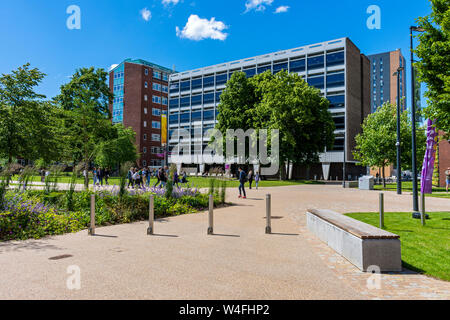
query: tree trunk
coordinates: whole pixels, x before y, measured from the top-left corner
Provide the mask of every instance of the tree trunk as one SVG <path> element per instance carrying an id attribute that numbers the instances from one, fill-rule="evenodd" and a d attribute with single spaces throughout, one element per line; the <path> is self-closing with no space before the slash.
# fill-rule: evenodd
<path id="1" fill-rule="evenodd" d="M 385 173 L 385 167 L 384 165 L 382 169 L 383 182 L 383 186 L 384 190 L 386 188 Z"/>

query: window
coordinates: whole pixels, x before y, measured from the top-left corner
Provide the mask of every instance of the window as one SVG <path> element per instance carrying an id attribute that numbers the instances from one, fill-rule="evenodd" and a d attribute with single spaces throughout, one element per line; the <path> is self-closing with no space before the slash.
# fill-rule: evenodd
<path id="1" fill-rule="evenodd" d="M 273 73 L 275 74 L 281 71 L 282 70 L 288 70 L 288 63 L 286 62 L 287 63 L 282 63 L 274 64 L 273 67 Z"/>
<path id="2" fill-rule="evenodd" d="M 341 117 L 337 117 L 333 118 L 335 125 L 335 126 L 337 130 L 341 130 L 345 129 L 345 117 L 343 116 Z"/>
<path id="3" fill-rule="evenodd" d="M 179 106 L 179 99 L 177 98 L 173 99 L 170 99 L 169 104 L 169 108 L 178 108 Z"/>
<path id="4" fill-rule="evenodd" d="M 205 104 L 214 103 L 215 99 L 214 98 L 214 93 L 206 93 L 208 94 L 204 94 L 203 99 L 203 104 Z"/>
<path id="5" fill-rule="evenodd" d="M 245 75 L 246 73 L 247 78 L 253 77 L 256 73 L 256 68 L 251 68 L 253 69 L 248 69 L 244 70 Z"/>
<path id="6" fill-rule="evenodd" d="M 146 141 L 147 139 L 147 134 L 144 134 L 143 136 L 143 140 Z"/>
<path id="7" fill-rule="evenodd" d="M 180 100 L 180 107 L 186 107 L 190 106 L 190 97 L 182 97 Z"/>
<path id="8" fill-rule="evenodd" d="M 147 108 L 144 108 L 144 114 L 147 114 L 148 111 Z"/>
<path id="9" fill-rule="evenodd" d="M 147 121 L 144 121 L 143 124 L 146 129 L 147 126 Z"/>
<path id="10" fill-rule="evenodd" d="M 146 154 L 147 152 L 147 148 L 145 147 L 143 147 L 143 153 Z"/>
<path id="11" fill-rule="evenodd" d="M 330 109 L 337 108 L 344 108 L 345 106 L 345 96 L 343 95 L 338 95 L 334 96 L 328 96 L 327 98 L 330 102 Z"/>
<path id="12" fill-rule="evenodd" d="M 301 72 L 305 71 L 305 59 L 302 59 L 298 60 L 290 61 L 290 72 Z"/>
<path id="13" fill-rule="evenodd" d="M 219 103 L 220 101 L 220 97 L 222 93 L 222 91 L 217 91 L 216 94 L 216 100 L 215 98 L 216 103 Z"/>
<path id="14" fill-rule="evenodd" d="M 337 74 L 333 74 L 327 75 L 327 88 L 331 88 L 343 86 L 345 85 L 345 77 L 344 73 L 335 73 Z"/>
<path id="15" fill-rule="evenodd" d="M 168 93 L 168 86 L 164 85 L 162 87 L 162 92 L 167 93 Z"/>
<path id="16" fill-rule="evenodd" d="M 205 88 L 208 87 L 214 86 L 214 76 L 208 76 L 210 77 L 205 77 L 203 80 L 203 84 Z"/>
<path id="17" fill-rule="evenodd" d="M 192 99 L 191 105 L 194 106 L 203 104 L 202 103 L 202 95 L 193 95 L 191 99 Z"/>
<path id="18" fill-rule="evenodd" d="M 192 82 L 192 88 L 193 90 L 196 89 L 202 88 L 202 78 L 198 78 L 200 79 L 193 79 Z"/>
<path id="19" fill-rule="evenodd" d="M 155 83 L 153 83 L 153 90 L 157 91 L 161 91 L 161 84 Z"/>
<path id="20" fill-rule="evenodd" d="M 148 88 L 148 82 L 145 81 L 144 83 L 144 87 L 147 88 Z"/>
<path id="21" fill-rule="evenodd" d="M 185 81 L 181 82 L 181 91 L 186 91 L 190 90 L 190 81 L 188 80 L 189 81 Z"/>
<path id="22" fill-rule="evenodd" d="M 226 73 L 224 74 L 220 74 L 216 75 L 216 84 L 217 86 L 221 85 L 226 84 L 227 80 L 227 75 Z"/>
<path id="23" fill-rule="evenodd" d="M 161 129 L 161 123 L 158 121 L 152 121 L 152 128 L 155 129 Z"/>
<path id="24" fill-rule="evenodd" d="M 262 73 L 268 70 L 271 70 L 271 66 L 270 64 L 268 65 L 258 66 L 257 69 L 258 74 Z"/>
<path id="25" fill-rule="evenodd" d="M 152 111 L 152 115 L 155 116 L 160 116 L 161 114 L 161 110 L 157 108 L 153 108 Z"/>
<path id="26" fill-rule="evenodd" d="M 169 90 L 170 90 L 170 93 L 177 93 L 179 92 L 180 84 L 181 83 L 177 82 L 175 83 L 171 83 Z"/>
<path id="27" fill-rule="evenodd" d="M 145 166 L 146 168 L 147 164 L 146 160 L 144 160 L 142 161 L 144 168 Z"/>
<path id="28" fill-rule="evenodd" d="M 168 104 L 168 98 L 164 97 L 162 97 L 162 104 L 167 106 Z"/>
<path id="29" fill-rule="evenodd" d="M 168 81 L 168 74 L 164 73 L 163 73 L 162 77 L 163 81 Z"/>
<path id="30" fill-rule="evenodd" d="M 195 111 L 197 112 L 193 112 L 192 115 L 192 119 L 193 123 L 195 121 L 201 121 L 202 119 L 202 112 L 200 111 Z"/>
<path id="31" fill-rule="evenodd" d="M 318 77 L 308 77 L 308 81 L 307 79 L 308 84 L 315 87 L 320 89 L 324 88 L 324 76 L 320 76 Z"/>
<path id="32" fill-rule="evenodd" d="M 146 95 L 144 95 L 144 101 L 147 101 L 148 100 L 148 96 Z"/>
<path id="33" fill-rule="evenodd" d="M 154 70 L 153 73 L 153 77 L 157 79 L 161 79 L 161 72 L 157 71 Z"/>
<path id="34" fill-rule="evenodd" d="M 178 124 L 178 120 L 179 114 L 177 113 L 175 114 L 171 114 L 169 117 L 169 124 Z"/>
<path id="35" fill-rule="evenodd" d="M 344 151 L 344 143 L 345 139 L 343 138 L 336 138 L 334 144 L 333 150 L 336 151 Z"/>
<path id="36" fill-rule="evenodd" d="M 190 112 L 184 112 L 186 113 L 181 113 L 180 116 L 180 123 L 188 123 L 190 120 Z"/>
<path id="37" fill-rule="evenodd" d="M 344 52 L 342 51 L 343 52 L 339 52 L 327 54 L 327 66 L 333 66 L 340 65 L 344 64 Z"/>
<path id="38" fill-rule="evenodd" d="M 206 121 L 214 120 L 214 114 L 215 114 L 214 110 L 207 110 L 203 111 L 203 120 Z"/>
<path id="39" fill-rule="evenodd" d="M 314 69 L 323 68 L 324 66 L 324 56 L 322 55 L 320 56 L 308 57 L 308 69 Z"/>
<path id="40" fill-rule="evenodd" d="M 161 139 L 160 135 L 158 134 L 152 134 L 152 141 L 160 141 Z"/>
<path id="41" fill-rule="evenodd" d="M 154 103 L 161 104 L 161 97 L 157 96 L 153 96 L 152 101 Z"/>
<path id="42" fill-rule="evenodd" d="M 145 75 L 148 75 L 148 69 L 145 69 Z"/>

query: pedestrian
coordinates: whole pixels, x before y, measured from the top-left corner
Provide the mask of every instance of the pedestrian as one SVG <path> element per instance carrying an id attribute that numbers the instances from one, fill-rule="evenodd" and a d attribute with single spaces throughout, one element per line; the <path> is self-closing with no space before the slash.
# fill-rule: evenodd
<path id="1" fill-rule="evenodd" d="M 258 190 L 258 186 L 260 179 L 260 175 L 258 171 L 255 173 L 255 179 L 254 177 L 256 190 Z"/>
<path id="2" fill-rule="evenodd" d="M 161 169 L 160 167 L 156 173 L 156 177 L 157 181 L 154 186 L 155 187 L 156 187 L 160 184 L 161 180 L 160 177 L 161 179 Z"/>
<path id="3" fill-rule="evenodd" d="M 147 169 L 147 178 L 146 176 L 147 182 L 146 180 L 147 187 L 150 187 L 152 172 L 151 174 L 151 169 L 149 166 Z"/>
<path id="4" fill-rule="evenodd" d="M 181 183 L 184 184 L 188 182 L 187 179 L 187 175 L 185 171 L 183 171 L 182 174 L 182 178 Z"/>
<path id="5" fill-rule="evenodd" d="M 243 199 L 246 199 L 245 183 L 247 178 L 247 176 L 244 170 L 241 169 L 243 168 L 239 168 L 238 172 L 239 183 L 240 181 L 239 188 L 239 198 L 241 198 L 243 192 Z"/>
<path id="6" fill-rule="evenodd" d="M 446 180 L 446 192 L 448 193 L 450 185 L 450 168 L 449 166 L 445 172 Z"/>
<path id="7" fill-rule="evenodd" d="M 98 180 L 101 186 L 103 186 L 104 170 L 103 168 L 98 168 L 97 173 Z"/>
<path id="8" fill-rule="evenodd" d="M 133 177 L 134 184 L 133 182 L 134 186 L 135 189 L 140 187 L 140 176 L 139 172 L 140 172 L 138 168 L 137 168 L 134 173 L 132 179 Z"/>
<path id="9" fill-rule="evenodd" d="M 94 167 L 92 172 L 93 176 L 93 186 L 95 187 L 97 183 L 97 169 L 98 168 Z"/>
<path id="10" fill-rule="evenodd" d="M 253 171 L 251 170 L 250 169 L 248 176 L 249 185 L 249 189 L 252 189 L 252 185 L 254 177 L 253 175 Z"/>
<path id="11" fill-rule="evenodd" d="M 179 178 L 178 173 L 176 170 L 174 173 L 173 180 L 173 184 L 177 186 L 177 188 L 179 188 L 178 181 L 179 183 Z"/>
<path id="12" fill-rule="evenodd" d="M 129 188 L 131 184 L 131 187 L 134 187 L 133 178 L 134 171 L 133 173 L 134 168 L 132 167 L 131 167 L 127 174 L 128 181 L 128 185 L 127 187 Z"/>
<path id="13" fill-rule="evenodd" d="M 109 167 L 104 170 L 104 174 L 105 184 L 108 185 L 109 185 L 108 180 L 110 176 L 110 169 Z"/>

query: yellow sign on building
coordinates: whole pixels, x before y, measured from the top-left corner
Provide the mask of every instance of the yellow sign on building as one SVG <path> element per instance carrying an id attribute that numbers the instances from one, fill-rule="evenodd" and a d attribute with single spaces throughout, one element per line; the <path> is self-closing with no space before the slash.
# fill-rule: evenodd
<path id="1" fill-rule="evenodd" d="M 161 117 L 161 142 L 162 146 L 165 146 L 167 143 L 167 116 L 166 114 L 162 114 Z"/>

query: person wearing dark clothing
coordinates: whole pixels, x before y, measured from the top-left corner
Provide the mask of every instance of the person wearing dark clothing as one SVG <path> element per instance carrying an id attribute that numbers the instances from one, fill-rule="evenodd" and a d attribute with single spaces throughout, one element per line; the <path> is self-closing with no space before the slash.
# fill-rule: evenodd
<path id="1" fill-rule="evenodd" d="M 128 189 L 131 185 L 131 187 L 134 187 L 133 177 L 134 173 L 134 168 L 130 168 L 130 170 L 129 170 L 127 175 L 128 181 Z"/>
<path id="2" fill-rule="evenodd" d="M 107 168 L 104 170 L 104 174 L 105 184 L 108 185 L 109 185 L 108 180 L 110 175 L 110 171 L 109 168 Z"/>
<path id="3" fill-rule="evenodd" d="M 253 172 L 254 171 L 250 170 L 248 175 L 249 189 L 252 189 L 252 185 L 254 177 Z"/>
<path id="4" fill-rule="evenodd" d="M 245 184 L 247 176 L 245 172 L 240 167 L 239 169 L 239 183 L 240 181 L 239 188 L 239 198 L 241 198 L 243 192 L 243 199 L 247 199 L 246 198 Z"/>
<path id="5" fill-rule="evenodd" d="M 176 170 L 174 173 L 173 180 L 173 184 L 177 186 L 178 189 L 179 187 L 178 182 L 179 184 L 179 178 L 178 173 Z"/>

